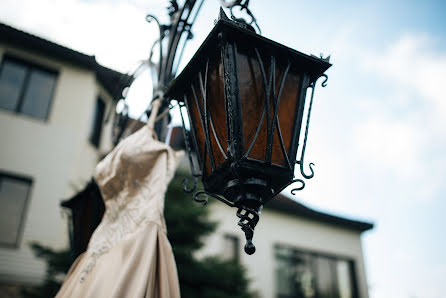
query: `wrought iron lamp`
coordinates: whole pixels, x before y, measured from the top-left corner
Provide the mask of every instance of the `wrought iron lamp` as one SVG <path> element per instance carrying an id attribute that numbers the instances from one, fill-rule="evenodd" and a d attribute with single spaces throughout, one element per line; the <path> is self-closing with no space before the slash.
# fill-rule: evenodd
<path id="1" fill-rule="evenodd" d="M 204 189 L 196 192 L 194 196 L 195 201 L 206 202 L 201 196 L 206 195 L 216 198 L 230 206 L 238 208 L 237 215 L 240 219 L 238 224 L 244 232 L 247 240 L 244 251 L 250 255 L 256 251 L 252 239 L 262 206 L 291 183 L 300 182 L 299 188 L 295 188 L 292 192 L 303 189 L 305 185 L 304 180 L 293 176 L 296 163 L 300 166 L 300 172 L 304 179 L 311 179 L 314 173 L 310 162 L 308 175 L 304 170 L 304 156 L 314 91 L 318 78 L 324 77 L 323 87 L 328 77 L 323 73 L 332 65 L 326 59 L 306 55 L 265 38 L 255 33 L 249 25 L 229 20 L 221 9 L 219 19 L 212 31 L 181 74 L 171 84 L 164 97 L 177 100 L 182 108 L 187 111 L 190 130 L 186 129 L 182 111 L 182 117 L 188 155 L 194 180 L 191 187 L 185 180 L 185 191 L 194 192 L 198 177 L 202 177 Z M 302 128 L 306 94 L 310 87 L 311 93 L 308 114 L 304 133 Z M 296 160 L 301 132 L 303 133 L 303 141 L 300 158 Z"/>

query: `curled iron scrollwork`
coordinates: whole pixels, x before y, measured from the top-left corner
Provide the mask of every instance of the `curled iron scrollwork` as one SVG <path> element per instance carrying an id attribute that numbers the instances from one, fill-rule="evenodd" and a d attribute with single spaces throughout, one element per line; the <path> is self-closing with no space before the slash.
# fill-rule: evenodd
<path id="1" fill-rule="evenodd" d="M 206 205 L 208 202 L 208 198 L 206 197 L 202 199 L 200 199 L 200 196 L 212 196 L 211 194 L 203 190 L 199 191 L 198 191 L 194 194 L 193 198 L 195 202 L 202 203 L 204 205 Z"/>
<path id="2" fill-rule="evenodd" d="M 250 255 L 254 253 L 256 249 L 254 243 L 253 245 L 252 239 L 254 234 L 254 230 L 259 220 L 259 214 L 257 210 L 243 206 L 238 209 L 236 214 L 240 219 L 238 224 L 241 228 L 244 233 L 245 233 L 245 237 L 247 241 L 244 247 L 245 252 Z"/>
<path id="3" fill-rule="evenodd" d="M 309 168 L 311 172 L 309 175 L 306 174 L 304 168 L 304 160 L 302 156 L 300 163 L 299 161 L 301 175 L 305 178 L 308 179 L 310 179 L 314 177 L 314 171 L 313 169 L 314 163 L 309 163 Z"/>
<path id="4" fill-rule="evenodd" d="M 311 172 L 310 174 L 306 174 L 304 168 L 304 162 L 306 146 L 307 142 L 309 125 L 312 107 L 315 89 L 317 80 L 322 77 L 324 79 L 321 84 L 322 87 L 326 87 L 328 79 L 328 76 L 325 74 L 323 74 L 318 77 L 314 79 L 312 83 L 307 87 L 312 89 L 311 96 L 308 110 L 308 114 L 306 124 L 303 145 L 300 160 L 296 160 L 295 163 L 299 165 L 300 172 L 303 177 L 307 179 L 311 179 L 314 175 L 314 171 L 313 169 L 314 163 L 309 163 L 309 168 Z M 305 186 L 304 180 L 300 179 L 294 179 L 291 183 L 299 182 L 303 185 L 301 187 L 292 189 L 291 192 L 294 196 L 296 191 L 302 190 Z M 330 58 L 326 58 L 327 61 Z"/>
<path id="5" fill-rule="evenodd" d="M 305 182 L 301 179 L 294 179 L 293 178 L 292 183 L 298 182 L 301 183 L 301 186 L 296 188 L 294 188 L 290 191 L 292 195 L 296 195 L 296 193 L 294 192 L 302 190 L 305 188 Z"/>
<path id="6" fill-rule="evenodd" d="M 221 0 L 220 2 L 222 6 L 228 8 L 232 7 L 236 5 L 241 5 L 239 4 L 243 1 L 241 0 L 230 0 L 232 1 L 225 0 Z"/>
<path id="7" fill-rule="evenodd" d="M 170 5 L 167 9 L 168 11 L 168 15 L 172 17 L 175 13 L 179 11 L 179 6 L 176 0 L 170 0 Z"/>
<path id="8" fill-rule="evenodd" d="M 198 181 L 197 177 L 193 177 L 193 179 L 192 186 L 189 186 L 189 179 L 184 177 L 182 181 L 183 187 L 184 192 L 189 193 L 190 193 L 194 192 L 197 186 L 198 182 Z"/>
<path id="9" fill-rule="evenodd" d="M 326 87 L 327 86 L 328 76 L 325 74 L 324 74 L 320 76 L 324 78 L 324 80 L 321 84 L 322 87 Z"/>
<path id="10" fill-rule="evenodd" d="M 208 201 L 207 197 L 203 199 L 198 198 L 201 196 L 207 196 L 212 197 L 226 204 L 231 207 L 234 207 L 234 204 L 231 202 L 222 197 L 219 196 L 208 192 L 204 190 L 199 190 L 201 191 L 197 191 L 194 195 L 194 201 L 198 202 L 199 203 L 203 203 L 205 206 L 208 202 Z"/>
<path id="11" fill-rule="evenodd" d="M 253 31 L 255 31 L 253 25 L 257 28 L 259 34 L 261 34 L 261 30 L 254 15 L 248 7 L 249 3 L 249 0 L 232 0 L 234 1 L 221 0 L 220 2 L 223 7 L 229 8 L 230 13 L 231 15 L 231 19 L 238 23 L 243 24 L 247 26 Z M 234 13 L 234 8 L 239 8 L 241 12 L 243 9 L 246 13 L 251 19 L 248 23 L 244 18 L 240 17 L 236 17 Z"/>
<path id="12" fill-rule="evenodd" d="M 211 193 L 208 192 L 204 190 L 199 190 L 201 191 L 197 191 L 194 195 L 194 199 L 196 202 L 207 204 L 208 200 L 207 198 L 205 199 L 201 199 L 198 197 L 204 195 L 207 196 L 212 197 L 222 202 L 231 207 L 235 207 L 234 203 L 218 195 Z"/>

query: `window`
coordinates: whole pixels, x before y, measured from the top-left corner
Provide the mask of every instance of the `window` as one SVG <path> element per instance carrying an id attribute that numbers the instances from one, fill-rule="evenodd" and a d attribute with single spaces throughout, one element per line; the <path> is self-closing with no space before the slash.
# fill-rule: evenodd
<path id="1" fill-rule="evenodd" d="M 100 140 L 102 129 L 103 119 L 104 121 L 105 109 L 106 105 L 104 101 L 100 98 L 97 98 L 94 114 L 94 117 L 92 121 L 92 126 L 90 138 L 90 142 L 96 147 L 99 147 Z"/>
<path id="2" fill-rule="evenodd" d="M 276 264 L 276 289 L 277 297 L 282 298 L 287 298 L 291 297 L 298 298 L 354 298 L 358 297 L 356 288 L 354 270 L 354 262 L 349 259 L 298 250 L 290 247 L 282 246 L 277 246 L 275 250 Z"/>
<path id="3" fill-rule="evenodd" d="M 0 243 L 1 245 L 18 247 L 22 231 L 27 204 L 32 182 L 30 179 L 0 173 Z"/>
<path id="4" fill-rule="evenodd" d="M 230 260 L 237 261 L 239 260 L 239 253 L 240 249 L 239 238 L 235 236 L 231 235 L 224 235 L 223 239 L 222 254 L 222 258 L 226 260 Z"/>
<path id="5" fill-rule="evenodd" d="M 0 67 L 0 108 L 27 115 L 36 118 L 46 120 L 48 116 L 52 97 L 56 82 L 57 73 L 40 66 L 15 58 L 9 56 L 5 56 Z"/>

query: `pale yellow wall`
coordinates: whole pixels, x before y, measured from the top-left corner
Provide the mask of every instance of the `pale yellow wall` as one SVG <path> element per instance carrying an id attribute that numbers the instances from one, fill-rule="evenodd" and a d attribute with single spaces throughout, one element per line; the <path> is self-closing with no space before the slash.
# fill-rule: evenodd
<path id="1" fill-rule="evenodd" d="M 240 240 L 240 262 L 246 266 L 253 289 L 258 291 L 259 297 L 266 298 L 275 297 L 276 292 L 274 271 L 275 267 L 274 248 L 275 244 L 282 244 L 292 246 L 296 248 L 352 258 L 355 262 L 360 297 L 367 298 L 368 293 L 365 275 L 360 233 L 330 225 L 317 222 L 264 209 L 261 214 L 259 223 L 255 229 L 255 233 L 253 241 L 257 249 L 255 253 L 250 256 L 244 253 L 243 248 L 245 241 L 244 235 L 237 223 L 236 210 L 218 202 L 203 208 L 211 208 L 212 218 L 220 222 L 216 233 L 212 234 L 206 242 L 205 248 L 200 252 L 198 256 L 213 255 L 221 253 L 223 245 L 223 235 L 228 234 L 238 236 Z"/>
<path id="2" fill-rule="evenodd" d="M 27 176 L 33 179 L 32 191 L 25 219 L 24 231 L 20 247 L 16 249 L 0 247 L 0 281 L 13 281 L 35 283 L 44 275 L 44 263 L 34 258 L 29 248 L 29 244 L 32 240 L 56 248 L 62 248 L 68 246 L 67 225 L 59 206 L 61 200 L 66 199 L 82 188 L 90 178 L 100 155 L 97 149 L 90 144 L 88 140 L 97 96 L 101 94 L 107 102 L 107 109 L 111 108 L 111 99 L 99 85 L 93 72 L 17 48 L 0 44 L 0 60 L 5 52 L 48 66 L 59 71 L 48 120 L 44 121 L 0 109 L 0 170 L 23 176 Z M 108 129 L 102 132 L 102 143 L 110 144 L 111 128 L 109 124 Z M 107 151 L 106 147 L 101 150 Z"/>

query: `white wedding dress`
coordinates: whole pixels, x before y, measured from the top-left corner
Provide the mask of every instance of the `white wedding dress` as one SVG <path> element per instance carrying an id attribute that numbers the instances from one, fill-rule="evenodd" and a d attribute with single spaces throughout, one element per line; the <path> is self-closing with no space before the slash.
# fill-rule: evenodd
<path id="1" fill-rule="evenodd" d="M 142 297 L 171 298 L 180 297 L 177 269 L 171 247 L 166 235 L 166 227 L 163 214 L 164 208 L 164 198 L 167 186 L 173 175 L 183 152 L 176 152 L 167 145 L 154 139 L 152 129 L 148 124 L 119 143 L 117 147 L 97 165 L 94 177 L 101 191 L 106 208 L 102 221 L 93 234 L 91 238 L 86 252 L 79 256 L 68 273 L 63 284 L 56 297 L 80 297 L 84 298 L 113 297 Z"/>

